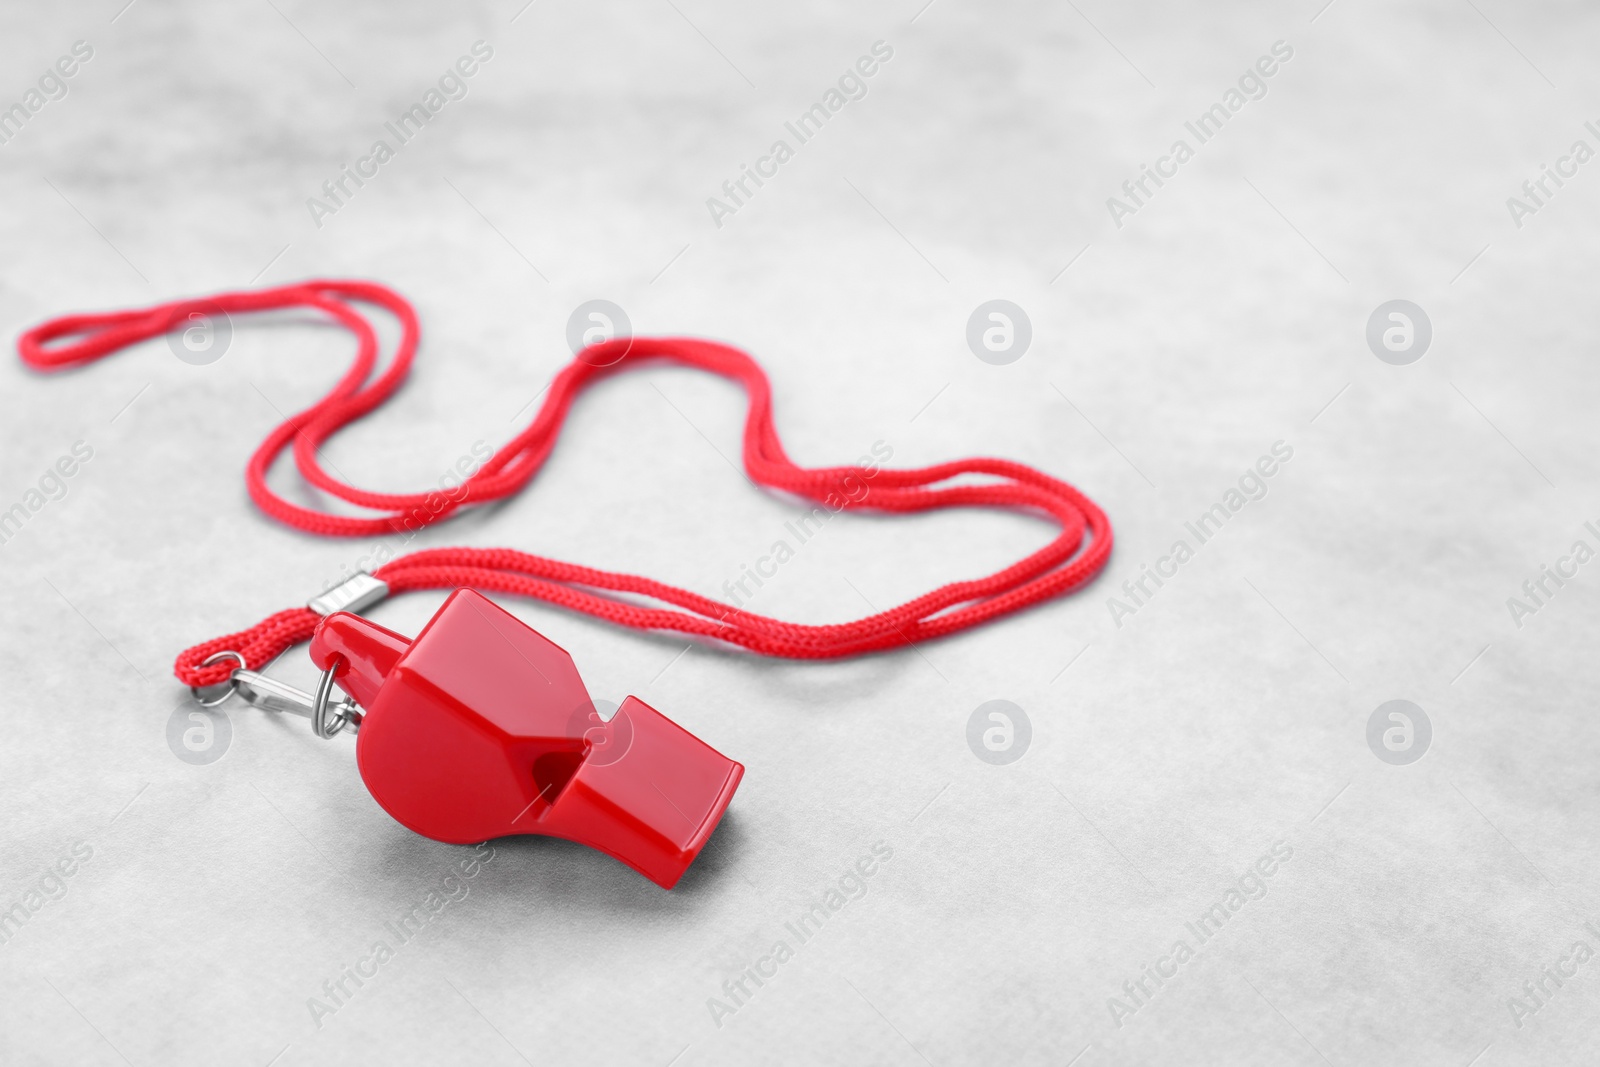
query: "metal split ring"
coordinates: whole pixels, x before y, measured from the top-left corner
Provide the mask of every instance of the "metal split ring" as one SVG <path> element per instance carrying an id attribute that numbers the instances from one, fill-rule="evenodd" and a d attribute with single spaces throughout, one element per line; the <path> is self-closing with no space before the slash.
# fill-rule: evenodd
<path id="1" fill-rule="evenodd" d="M 342 659 L 336 657 L 323 673 L 312 700 L 311 723 L 313 731 L 317 737 L 326 740 L 335 736 L 351 723 L 355 712 L 355 705 L 348 700 L 341 701 L 336 705 L 331 705 L 332 693 L 336 672 L 343 664 Z"/>
<path id="2" fill-rule="evenodd" d="M 200 698 L 200 687 L 191 686 L 191 692 L 196 703 L 203 707 L 215 707 L 229 699 L 235 692 L 237 685 L 231 674 L 226 684 L 228 689 L 220 696 L 210 701 Z M 241 670 L 248 669 L 248 665 L 241 653 L 231 650 L 225 650 L 214 653 L 198 665 L 204 668 L 219 660 L 230 657 L 237 661 Z"/>

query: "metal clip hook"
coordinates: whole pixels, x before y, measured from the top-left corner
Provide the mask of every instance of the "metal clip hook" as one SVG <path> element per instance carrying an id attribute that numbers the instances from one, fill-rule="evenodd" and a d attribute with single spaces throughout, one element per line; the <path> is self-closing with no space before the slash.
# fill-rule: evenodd
<path id="1" fill-rule="evenodd" d="M 336 663 L 322 674 L 315 696 L 293 686 L 242 666 L 232 672 L 228 684 L 230 688 L 221 698 L 210 702 L 200 701 L 206 706 L 213 706 L 236 694 L 252 706 L 272 713 L 288 713 L 310 718 L 314 734 L 320 738 L 330 739 L 348 727 L 352 733 L 358 732 L 364 713 L 355 702 L 347 698 L 331 701 Z M 217 653 L 202 666 L 220 658 L 233 658 L 242 664 L 244 660 L 239 654 L 231 651 Z M 201 700 L 197 691 L 196 700 Z"/>

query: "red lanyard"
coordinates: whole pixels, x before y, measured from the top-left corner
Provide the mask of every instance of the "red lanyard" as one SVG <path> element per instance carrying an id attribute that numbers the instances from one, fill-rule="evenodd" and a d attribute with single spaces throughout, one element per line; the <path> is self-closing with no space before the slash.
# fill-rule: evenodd
<path id="1" fill-rule="evenodd" d="M 1102 570 L 1112 550 L 1112 529 L 1103 511 L 1074 487 L 1021 463 L 978 457 L 905 470 L 797 466 L 787 458 L 774 428 L 769 380 L 754 359 L 732 346 L 688 338 L 619 338 L 588 347 L 555 377 L 534 420 L 443 501 L 438 491 L 392 495 L 359 489 L 333 477 L 318 463 L 317 449 L 328 438 L 383 403 L 406 378 L 418 344 L 419 324 L 410 302 L 386 287 L 367 282 L 318 280 L 278 288 L 180 300 L 142 310 L 62 316 L 29 330 L 18 339 L 19 355 L 35 370 L 52 370 L 83 364 L 181 326 L 192 312 L 251 312 L 293 307 L 316 307 L 355 335 L 359 346 L 353 366 L 321 401 L 277 426 L 254 453 L 245 471 L 249 495 L 266 514 L 299 529 L 330 536 L 364 536 L 416 530 L 467 506 L 502 499 L 523 489 L 549 456 L 574 399 L 588 382 L 651 359 L 671 361 L 721 374 L 743 384 L 749 400 L 742 461 L 753 482 L 836 508 L 915 512 L 953 506 L 1010 508 L 1048 513 L 1062 530 L 1047 546 L 986 577 L 949 583 L 889 610 L 839 625 L 802 625 L 757 615 L 642 576 L 599 570 L 510 549 L 438 548 L 397 557 L 374 572 L 392 591 L 463 587 L 532 597 L 641 630 L 669 630 L 729 642 L 761 654 L 801 659 L 838 658 L 894 648 L 960 631 L 1080 587 Z M 279 612 L 246 630 L 200 643 L 177 656 L 174 674 L 187 686 L 223 684 L 238 664 L 199 665 L 218 651 L 236 650 L 255 671 L 294 644 L 309 639 L 321 616 L 306 606 Z M 351 503 L 383 513 L 370 519 L 342 516 L 297 506 L 270 489 L 265 473 L 292 441 L 295 464 L 308 483 Z M 403 333 L 390 367 L 374 378 L 378 338 L 356 302 L 381 306 L 397 317 Z M 644 607 L 603 593 L 635 594 L 683 609 Z M 974 473 L 994 479 L 980 484 L 937 485 Z M 852 492 L 870 476 L 870 493 Z"/>

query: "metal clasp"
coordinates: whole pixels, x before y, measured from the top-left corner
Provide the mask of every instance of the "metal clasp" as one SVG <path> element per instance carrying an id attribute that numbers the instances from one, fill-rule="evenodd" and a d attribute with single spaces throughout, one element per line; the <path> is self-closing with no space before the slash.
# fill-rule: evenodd
<path id="1" fill-rule="evenodd" d="M 198 689 L 194 691 L 196 700 L 207 706 L 219 704 L 230 696 L 237 695 L 250 705 L 271 713 L 288 713 L 309 718 L 315 735 L 323 739 L 330 739 L 347 728 L 354 734 L 358 731 L 364 714 L 360 706 L 346 696 L 334 703 L 332 697 L 335 672 L 340 664 L 335 663 L 322 675 L 315 694 L 309 694 L 293 686 L 242 666 L 232 672 L 228 683 L 229 689 L 222 697 L 208 702 L 201 700 Z M 219 659 L 232 658 L 243 664 L 243 657 L 231 650 L 214 654 L 200 665 L 205 666 Z"/>
<path id="2" fill-rule="evenodd" d="M 357 571 L 338 584 L 308 601 L 307 607 L 323 617 L 340 611 L 359 613 L 384 599 L 390 591 L 387 584 L 366 571 Z"/>

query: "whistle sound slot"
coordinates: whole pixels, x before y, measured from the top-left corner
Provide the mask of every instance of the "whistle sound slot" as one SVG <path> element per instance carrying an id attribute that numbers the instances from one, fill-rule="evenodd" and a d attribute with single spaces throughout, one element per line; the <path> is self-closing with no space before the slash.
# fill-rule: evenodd
<path id="1" fill-rule="evenodd" d="M 528 815 L 537 818 L 558 799 L 583 761 L 583 752 L 558 751 L 544 754 L 533 760 L 532 773 L 537 792 L 534 800 L 529 807 Z"/>

